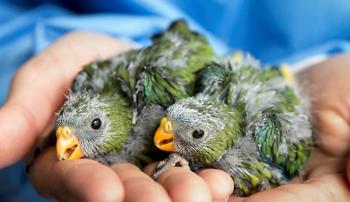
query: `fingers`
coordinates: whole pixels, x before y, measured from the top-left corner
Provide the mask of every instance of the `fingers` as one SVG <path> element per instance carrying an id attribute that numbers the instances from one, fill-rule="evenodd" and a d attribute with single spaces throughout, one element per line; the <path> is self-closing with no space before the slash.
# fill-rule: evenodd
<path id="1" fill-rule="evenodd" d="M 173 201 L 178 202 L 188 201 L 189 202 L 196 202 L 200 201 L 203 202 L 212 201 L 212 199 L 209 188 L 205 181 L 199 176 L 187 169 L 176 167 L 170 169 L 160 176 L 158 181 L 167 191 Z"/>
<path id="2" fill-rule="evenodd" d="M 216 169 L 203 169 L 197 173 L 206 183 L 209 189 L 213 199 L 213 201 L 226 201 L 232 193 L 234 188 L 234 186 L 232 178 L 228 174 L 223 171 Z M 144 172 L 149 175 L 152 175 L 157 165 L 157 163 L 154 163 L 150 164 L 144 168 Z"/>
<path id="3" fill-rule="evenodd" d="M 166 202 L 171 200 L 164 188 L 162 187 L 156 182 L 138 168 L 136 166 L 126 163 L 116 164 L 111 167 L 117 174 L 120 178 L 124 186 L 125 192 L 125 197 L 124 202 L 141 202 L 145 201 L 160 202 Z"/>
<path id="4" fill-rule="evenodd" d="M 317 144 L 324 150 L 329 153 L 333 155 L 342 156 L 347 154 L 349 150 L 350 144 L 350 125 L 342 115 L 333 109 L 331 110 L 323 110 L 315 113 L 315 124 L 317 128 L 316 132 Z M 343 105 L 340 102 L 339 105 Z"/>
<path id="5" fill-rule="evenodd" d="M 231 197 L 230 202 L 238 201 L 251 202 L 262 202 L 266 201 L 273 202 L 297 202 L 301 201 L 316 202 L 331 202 L 335 201 L 340 202 L 345 202 L 349 201 L 350 197 L 350 193 L 348 187 L 349 186 L 343 176 L 339 175 L 326 175 L 316 179 L 310 180 L 303 184 L 290 184 L 279 187 L 278 188 L 262 192 L 255 194 L 250 197 L 246 198 L 239 198 Z"/>
<path id="6" fill-rule="evenodd" d="M 57 161 L 56 154 L 53 148 L 50 148 L 40 155 L 35 161 L 28 174 L 29 178 L 36 189 L 41 195 L 61 201 L 89 201 L 93 202 L 96 201 L 107 202 L 114 201 L 112 202 L 123 201 L 124 191 L 121 180 L 119 178 L 111 169 L 94 161 L 85 159 L 81 160 L 63 161 Z"/>
<path id="7" fill-rule="evenodd" d="M 0 110 L 0 168 L 4 167 L 13 163 L 21 158 L 28 152 L 35 142 L 38 135 L 41 134 L 54 114 L 60 104 L 64 99 L 65 91 L 69 88 L 74 77 L 83 65 L 99 58 L 104 58 L 121 52 L 128 48 L 126 45 L 106 36 L 96 34 L 79 32 L 66 35 L 40 54 L 29 61 L 20 68 L 13 80 L 8 100 Z"/>
<path id="8" fill-rule="evenodd" d="M 198 175 L 202 177 L 209 187 L 211 191 L 214 201 L 224 201 L 229 198 L 229 196 L 233 193 L 234 185 L 233 181 L 230 175 L 223 171 L 215 169 L 205 169 L 198 172 Z"/>

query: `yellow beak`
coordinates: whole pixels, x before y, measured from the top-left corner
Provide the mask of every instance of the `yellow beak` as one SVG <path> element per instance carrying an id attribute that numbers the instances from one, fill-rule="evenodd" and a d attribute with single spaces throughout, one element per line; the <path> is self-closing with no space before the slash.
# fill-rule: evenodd
<path id="1" fill-rule="evenodd" d="M 174 139 L 174 135 L 171 121 L 166 118 L 166 117 L 161 120 L 160 125 L 155 134 L 154 138 L 154 142 L 155 146 L 164 151 L 173 152 L 175 152 Z"/>
<path id="2" fill-rule="evenodd" d="M 58 127 L 56 131 L 57 142 L 56 143 L 56 151 L 58 160 L 70 160 L 79 159 L 83 157 L 84 155 L 77 138 L 76 136 L 72 134 L 72 130 L 68 127 Z"/>

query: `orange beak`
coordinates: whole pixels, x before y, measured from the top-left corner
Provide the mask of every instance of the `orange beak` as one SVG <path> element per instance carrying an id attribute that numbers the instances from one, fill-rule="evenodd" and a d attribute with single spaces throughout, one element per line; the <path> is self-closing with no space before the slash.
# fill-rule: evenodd
<path id="1" fill-rule="evenodd" d="M 155 146 L 159 148 L 161 150 L 171 152 L 175 152 L 174 140 L 174 136 L 172 124 L 170 120 L 169 121 L 166 117 L 161 120 L 160 125 L 155 134 L 154 138 L 154 142 Z"/>
<path id="2" fill-rule="evenodd" d="M 65 127 L 61 127 L 57 128 L 56 133 L 57 140 L 56 143 L 56 151 L 58 160 L 71 160 L 83 158 L 84 154 L 78 141 L 77 137 L 74 135 L 72 135 L 72 129 L 68 127 L 64 126 Z"/>

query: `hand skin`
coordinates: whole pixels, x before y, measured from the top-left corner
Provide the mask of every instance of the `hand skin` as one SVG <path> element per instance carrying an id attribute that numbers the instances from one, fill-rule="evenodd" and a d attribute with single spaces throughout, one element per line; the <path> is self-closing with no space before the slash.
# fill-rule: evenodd
<path id="1" fill-rule="evenodd" d="M 272 190 L 265 191 L 246 198 L 230 197 L 230 202 L 238 201 L 251 202 L 277 202 L 281 201 L 286 202 L 298 202 L 302 201 L 313 202 L 345 202 L 350 201 L 350 160 L 349 156 L 350 138 L 350 55 L 338 55 L 326 61 L 308 68 L 300 72 L 296 75 L 298 80 L 301 84 L 305 94 L 311 98 L 311 111 L 314 124 L 316 144 L 317 148 L 313 151 L 309 162 L 305 170 L 304 182 L 296 178 L 290 183 Z"/>
<path id="2" fill-rule="evenodd" d="M 37 142 L 45 137 L 53 129 L 55 113 L 63 102 L 73 79 L 83 65 L 87 64 L 93 60 L 106 58 L 124 51 L 130 48 L 129 46 L 109 37 L 91 33 L 77 32 L 66 35 L 40 54 L 29 61 L 19 69 L 12 83 L 9 96 L 5 104 L 0 110 L 0 169 L 10 165 L 21 159 L 30 152 Z M 233 181 L 225 172 L 214 170 L 203 171 L 198 175 L 185 169 L 175 168 L 165 173 L 158 182 L 153 181 L 150 177 L 131 164 L 119 164 L 108 167 L 91 160 L 86 159 L 69 161 L 57 161 L 56 155 L 53 148 L 48 148 L 35 159 L 28 175 L 36 190 L 43 196 L 61 201 L 147 201 L 207 201 L 227 199 L 233 190 Z M 218 190 L 217 187 L 224 187 Z"/>

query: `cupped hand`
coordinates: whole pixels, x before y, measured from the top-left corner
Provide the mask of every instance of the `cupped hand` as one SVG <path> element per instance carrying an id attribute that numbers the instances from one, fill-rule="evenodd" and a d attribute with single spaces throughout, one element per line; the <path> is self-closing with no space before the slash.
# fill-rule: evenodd
<path id="1" fill-rule="evenodd" d="M 74 77 L 83 66 L 93 60 L 106 58 L 129 49 L 128 45 L 106 36 L 82 32 L 77 32 L 66 35 L 40 54 L 29 61 L 20 68 L 13 81 L 7 101 L 0 111 L 0 168 L 5 167 L 25 157 L 41 139 L 45 138 L 54 126 L 55 113 L 63 102 Z M 159 182 L 154 181 L 139 169 L 130 164 L 119 164 L 108 167 L 94 161 L 86 159 L 69 161 L 57 161 L 56 155 L 53 148 L 48 148 L 35 159 L 29 171 L 28 175 L 36 190 L 43 196 L 61 201 L 204 201 L 208 201 L 225 199 L 232 193 L 233 187 L 232 181 L 224 172 L 208 170 L 199 176 L 187 170 L 174 168 L 165 173 Z M 224 185 L 225 189 L 218 190 L 212 187 Z"/>

